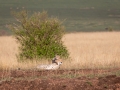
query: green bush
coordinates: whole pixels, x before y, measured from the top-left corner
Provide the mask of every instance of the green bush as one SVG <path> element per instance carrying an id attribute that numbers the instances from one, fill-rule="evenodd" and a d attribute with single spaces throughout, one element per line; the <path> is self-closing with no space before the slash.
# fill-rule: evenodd
<path id="1" fill-rule="evenodd" d="M 56 18 L 49 18 L 47 14 L 48 13 L 44 11 L 42 12 L 36 12 L 32 14 L 27 14 L 29 13 L 25 10 L 23 10 L 19 12 L 14 12 L 13 14 L 17 21 L 15 24 L 10 25 L 9 29 L 10 28 L 15 36 L 15 37 L 20 44 L 20 48 L 19 46 L 20 52 L 18 56 L 19 60 L 30 60 L 36 58 L 52 58 L 57 54 L 61 56 L 62 57 L 68 57 L 68 52 L 66 48 L 61 40 L 64 34 L 64 29 L 61 22 Z"/>

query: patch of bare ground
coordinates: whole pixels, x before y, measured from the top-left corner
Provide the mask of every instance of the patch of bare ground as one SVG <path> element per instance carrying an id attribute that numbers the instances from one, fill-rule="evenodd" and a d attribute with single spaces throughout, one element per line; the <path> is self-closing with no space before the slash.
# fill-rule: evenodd
<path id="1" fill-rule="evenodd" d="M 2 71 L 1 69 L 0 74 L 0 90 L 35 90 L 109 90 L 120 90 L 120 77 L 115 75 L 113 72 L 119 72 L 120 70 L 120 69 L 80 69 L 76 70 L 55 70 L 49 71 L 31 70 L 14 70 L 8 71 L 6 70 Z M 104 76 L 99 76 L 102 75 Z"/>

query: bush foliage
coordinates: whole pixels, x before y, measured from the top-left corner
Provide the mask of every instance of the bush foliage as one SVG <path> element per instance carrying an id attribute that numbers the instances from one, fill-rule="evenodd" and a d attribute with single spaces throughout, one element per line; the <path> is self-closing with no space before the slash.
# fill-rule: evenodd
<path id="1" fill-rule="evenodd" d="M 63 44 L 62 40 L 61 40 L 64 34 L 64 29 L 61 22 L 56 18 L 49 18 L 47 13 L 46 11 L 40 12 L 36 12 L 32 14 L 27 14 L 29 13 L 25 10 L 23 10 L 19 12 L 14 12 L 13 14 L 17 21 L 17 22 L 11 25 L 10 24 L 10 28 L 13 32 L 15 36 L 15 37 L 20 44 L 20 48 L 19 46 L 20 51 L 19 56 L 18 54 L 20 60 L 30 59 L 29 60 L 36 58 L 52 58 L 57 54 L 63 57 L 68 57 L 68 52 L 66 48 Z"/>

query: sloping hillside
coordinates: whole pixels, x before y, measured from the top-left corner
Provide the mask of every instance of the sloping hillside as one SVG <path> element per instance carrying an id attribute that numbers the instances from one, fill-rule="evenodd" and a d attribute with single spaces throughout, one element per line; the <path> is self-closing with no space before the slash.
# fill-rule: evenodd
<path id="1" fill-rule="evenodd" d="M 10 12 L 14 10 L 18 11 L 22 9 L 25 9 L 31 11 L 39 11 L 46 10 L 50 16 L 54 16 L 60 18 L 58 19 L 65 20 L 63 24 L 66 26 L 67 31 L 102 31 L 106 29 L 104 28 L 111 28 L 114 30 L 119 30 L 120 28 L 120 4 L 119 6 L 120 0 L 99 0 L 0 0 L 0 30 L 7 30 L 6 25 L 7 24 L 9 24 L 14 21 L 13 17 L 10 14 Z"/>

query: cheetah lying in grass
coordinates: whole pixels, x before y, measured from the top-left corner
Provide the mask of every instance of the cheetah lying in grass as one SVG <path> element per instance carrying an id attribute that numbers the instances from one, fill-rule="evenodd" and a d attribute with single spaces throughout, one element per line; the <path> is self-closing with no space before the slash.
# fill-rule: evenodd
<path id="1" fill-rule="evenodd" d="M 54 70 L 59 69 L 61 64 L 62 64 L 62 59 L 61 61 L 60 56 L 57 55 L 53 58 L 52 63 L 53 64 L 43 65 L 39 65 L 38 64 L 37 69 L 48 70 Z"/>

